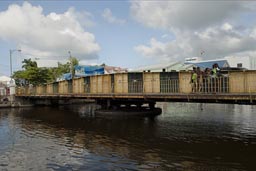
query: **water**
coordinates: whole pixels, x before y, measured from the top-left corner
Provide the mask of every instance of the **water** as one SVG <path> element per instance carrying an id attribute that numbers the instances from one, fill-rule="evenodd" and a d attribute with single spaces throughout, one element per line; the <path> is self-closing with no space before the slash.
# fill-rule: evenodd
<path id="1" fill-rule="evenodd" d="M 158 170 L 169 171 L 174 170 L 205 171 L 203 170 L 222 171 L 255 170 L 256 152 L 256 106 L 209 104 L 183 103 L 160 103 L 157 105 L 163 109 L 163 114 L 154 118 L 120 116 L 96 116 L 92 113 L 88 113 L 95 107 L 88 105 L 80 106 L 53 108 L 45 107 L 14 109 L 0 109 L 0 171 L 25 171 L 29 170 L 42 171 L 49 170 L 60 171 L 83 170 L 102 171 L 106 170 L 113 171 L 130 170 L 153 171 Z"/>

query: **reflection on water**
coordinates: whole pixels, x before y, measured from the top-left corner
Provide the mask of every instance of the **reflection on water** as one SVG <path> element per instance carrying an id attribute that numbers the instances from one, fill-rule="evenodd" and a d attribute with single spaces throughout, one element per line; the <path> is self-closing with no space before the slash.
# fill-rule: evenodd
<path id="1" fill-rule="evenodd" d="M 98 107 L 93 105 L 75 106 L 68 106 L 57 108 L 42 107 L 36 108 L 12 109 L 0 109 L 0 170 L 56 170 L 60 171 L 73 170 L 166 170 L 214 170 L 254 170 L 254 164 L 256 148 L 256 117 L 255 106 L 210 104 L 182 103 L 160 103 L 156 104 L 163 109 L 163 114 L 154 118 L 120 116 L 96 116 L 93 111 Z"/>

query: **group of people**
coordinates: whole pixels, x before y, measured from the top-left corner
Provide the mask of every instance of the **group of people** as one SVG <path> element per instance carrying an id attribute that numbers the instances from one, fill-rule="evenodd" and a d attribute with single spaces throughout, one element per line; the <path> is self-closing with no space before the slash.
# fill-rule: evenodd
<path id="1" fill-rule="evenodd" d="M 208 82 L 210 78 L 216 78 L 218 75 L 219 70 L 220 70 L 218 65 L 219 64 L 215 63 L 210 70 L 210 68 L 204 68 L 206 69 L 202 71 L 200 68 L 201 67 L 193 67 L 192 73 L 191 76 L 191 82 L 190 82 L 192 86 L 192 92 L 201 92 L 203 87 L 204 83 Z"/>

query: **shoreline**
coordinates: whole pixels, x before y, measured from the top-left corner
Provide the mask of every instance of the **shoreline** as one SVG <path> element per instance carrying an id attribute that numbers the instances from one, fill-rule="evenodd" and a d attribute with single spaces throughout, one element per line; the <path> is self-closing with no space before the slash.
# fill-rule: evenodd
<path id="1" fill-rule="evenodd" d="M 29 104 L 23 104 L 20 102 L 8 102 L 4 103 L 0 103 L 0 108 L 11 108 L 26 107 L 32 107 L 35 105 Z"/>

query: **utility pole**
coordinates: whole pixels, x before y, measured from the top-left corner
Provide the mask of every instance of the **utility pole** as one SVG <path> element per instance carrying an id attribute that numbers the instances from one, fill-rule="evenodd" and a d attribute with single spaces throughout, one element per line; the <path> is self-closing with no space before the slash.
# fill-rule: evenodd
<path id="1" fill-rule="evenodd" d="M 12 53 L 16 51 L 21 52 L 21 50 L 19 49 L 10 49 L 9 54 L 10 52 L 10 78 L 12 75 Z"/>
<path id="2" fill-rule="evenodd" d="M 69 55 L 70 63 L 70 71 L 71 77 L 73 80 L 73 65 L 72 58 L 71 51 L 68 51 Z"/>
<path id="3" fill-rule="evenodd" d="M 15 92 L 16 94 L 15 89 L 15 85 L 16 87 L 14 79 L 11 78 L 9 85 L 9 96 L 11 104 L 11 106 L 14 100 L 15 102 Z M 11 49 L 9 50 L 10 56 L 10 77 L 12 77 L 12 53 L 16 51 L 21 52 L 21 50 L 19 49 Z"/>

